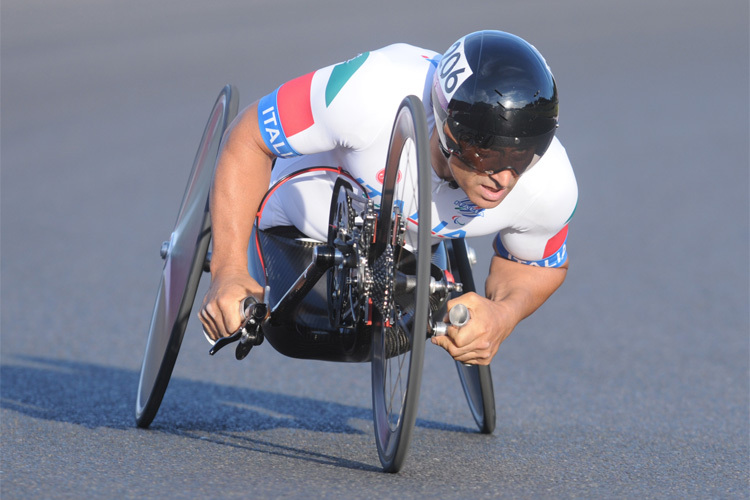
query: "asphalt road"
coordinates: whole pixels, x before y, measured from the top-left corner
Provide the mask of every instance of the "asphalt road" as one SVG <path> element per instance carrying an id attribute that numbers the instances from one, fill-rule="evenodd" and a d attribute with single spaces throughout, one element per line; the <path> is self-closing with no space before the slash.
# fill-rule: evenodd
<path id="1" fill-rule="evenodd" d="M 425 498 L 748 498 L 749 487 L 748 176 L 748 7 L 747 1 L 629 1 L 443 2 L 241 1 L 193 2 L 4 0 L 1 9 L 1 238 L 0 495 L 4 500 L 35 498 Z M 265 343 L 240 364 L 227 352 L 211 358 L 196 322 L 190 324 L 165 401 L 150 431 L 135 428 L 133 414 L 136 384 L 161 264 L 158 247 L 169 236 L 200 135 L 214 98 L 225 83 L 235 84 L 245 105 L 286 79 L 398 40 L 442 50 L 464 33 L 488 27 L 508 30 L 531 40 L 545 55 L 558 80 L 562 102 L 560 136 L 575 167 L 581 196 L 569 239 L 571 267 L 566 285 L 536 314 L 520 325 L 492 363 L 499 424 L 491 437 L 477 434 L 449 357 L 428 344 L 419 417 L 406 466 L 400 475 L 381 474 L 372 434 L 369 366 L 285 359 Z M 473 242 L 482 258 L 490 254 L 487 240 Z"/>

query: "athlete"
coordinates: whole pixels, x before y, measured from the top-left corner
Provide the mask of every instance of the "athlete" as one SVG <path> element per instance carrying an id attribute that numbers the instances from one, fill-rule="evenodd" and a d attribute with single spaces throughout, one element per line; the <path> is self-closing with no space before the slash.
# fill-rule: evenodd
<path id="1" fill-rule="evenodd" d="M 242 111 L 229 128 L 219 158 L 210 200 L 213 229 L 212 280 L 199 315 L 208 336 L 214 340 L 231 334 L 241 326 L 240 302 L 250 294 L 261 301 L 265 290 L 248 272 L 248 250 L 252 221 L 269 186 L 290 172 L 314 165 L 341 167 L 358 179 L 378 205 L 392 123 L 401 100 L 409 94 L 421 97 L 428 119 L 432 173 L 432 233 L 435 239 L 496 235 L 484 296 L 469 292 L 448 302 L 449 309 L 459 303 L 468 306 L 472 320 L 461 328 L 449 327 L 446 336 L 433 337 L 432 342 L 444 348 L 455 360 L 471 364 L 488 364 L 517 324 L 536 310 L 564 281 L 568 266 L 566 246 L 568 223 L 577 205 L 577 185 L 567 154 L 555 135 L 558 111 L 557 89 L 552 73 L 540 53 L 523 39 L 500 31 L 477 31 L 458 40 L 443 54 L 404 44 L 391 45 L 291 80 Z M 326 242 L 330 200 L 335 174 L 323 172 L 299 177 L 282 185 L 265 205 L 260 229 L 292 225 L 307 237 Z"/>

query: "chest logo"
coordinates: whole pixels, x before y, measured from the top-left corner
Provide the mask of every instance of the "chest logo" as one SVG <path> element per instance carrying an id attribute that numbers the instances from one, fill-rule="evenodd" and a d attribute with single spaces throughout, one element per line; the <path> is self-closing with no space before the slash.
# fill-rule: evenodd
<path id="1" fill-rule="evenodd" d="M 454 201 L 454 206 L 456 211 L 459 212 L 460 216 L 455 216 L 453 219 L 455 223 L 457 217 L 461 216 L 469 218 L 484 217 L 485 209 L 480 208 L 470 201 L 468 197 L 463 199 Z"/>

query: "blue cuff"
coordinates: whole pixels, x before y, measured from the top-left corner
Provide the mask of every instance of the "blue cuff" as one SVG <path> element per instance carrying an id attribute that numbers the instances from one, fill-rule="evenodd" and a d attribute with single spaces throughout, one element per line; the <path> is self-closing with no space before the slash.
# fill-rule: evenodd
<path id="1" fill-rule="evenodd" d="M 300 156 L 289 144 L 280 121 L 277 102 L 278 88 L 275 91 L 261 98 L 258 104 L 258 124 L 264 141 L 268 148 L 278 157 L 285 158 Z"/>
<path id="2" fill-rule="evenodd" d="M 567 251 L 566 247 L 567 237 L 559 249 L 555 253 L 544 259 L 535 261 L 523 260 L 512 255 L 503 245 L 499 233 L 494 240 L 494 246 L 496 255 L 512 261 L 527 265 L 542 267 L 560 267 L 567 261 Z"/>

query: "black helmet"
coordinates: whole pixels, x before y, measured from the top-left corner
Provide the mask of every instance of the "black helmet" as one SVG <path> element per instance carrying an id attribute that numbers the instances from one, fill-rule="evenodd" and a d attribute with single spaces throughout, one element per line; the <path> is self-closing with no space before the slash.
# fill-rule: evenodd
<path id="1" fill-rule="evenodd" d="M 517 36 L 504 32 L 487 30 L 469 34 L 455 42 L 443 56 L 436 70 L 432 90 L 432 101 L 436 122 L 436 127 L 444 152 L 458 153 L 467 148 L 493 150 L 508 148 L 534 151 L 533 159 L 520 169 L 520 173 L 538 160 L 548 148 L 554 136 L 557 125 L 558 101 L 555 80 L 543 57 L 533 46 Z"/>

